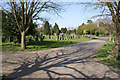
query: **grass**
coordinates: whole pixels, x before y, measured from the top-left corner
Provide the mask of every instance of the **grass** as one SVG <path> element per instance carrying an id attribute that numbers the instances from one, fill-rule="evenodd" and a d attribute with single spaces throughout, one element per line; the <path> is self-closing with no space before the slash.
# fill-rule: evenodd
<path id="1" fill-rule="evenodd" d="M 113 42 L 111 41 L 107 41 L 107 42 L 99 51 L 96 55 L 96 56 L 100 61 L 101 62 L 110 66 L 112 66 L 116 68 L 119 68 L 120 70 L 120 61 L 116 60 L 117 61 L 112 60 L 108 60 L 107 58 L 112 51 L 113 46 L 112 48 L 113 44 Z"/>
<path id="2" fill-rule="evenodd" d="M 56 41 L 57 36 L 50 36 L 54 38 L 53 39 L 49 39 L 47 35 L 44 40 L 44 41 L 41 42 L 41 41 L 36 42 L 33 40 L 30 42 L 29 43 L 27 39 L 26 44 L 26 49 L 23 51 L 31 51 L 44 50 L 54 48 L 60 47 L 68 45 L 77 43 L 86 41 L 94 39 L 94 37 L 90 38 L 87 37 L 77 38 L 66 40 L 62 40 Z M 20 44 L 18 43 L 16 44 L 12 42 L 11 43 L 9 42 L 4 42 L 6 43 L 2 43 L 2 51 L 22 51 L 20 48 Z"/>
<path id="3" fill-rule="evenodd" d="M 103 37 L 101 36 L 93 36 L 92 39 L 97 39 Z"/>

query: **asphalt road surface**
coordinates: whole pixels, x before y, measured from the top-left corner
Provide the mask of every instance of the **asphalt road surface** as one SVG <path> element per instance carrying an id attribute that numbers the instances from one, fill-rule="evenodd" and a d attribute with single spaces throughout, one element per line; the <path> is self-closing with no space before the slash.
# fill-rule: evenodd
<path id="1" fill-rule="evenodd" d="M 4 76 L 5 74 L 7 78 L 46 78 L 69 78 L 73 79 L 80 78 L 118 78 L 118 70 L 103 64 L 98 61 L 95 57 L 95 55 L 98 51 L 105 43 L 108 39 L 108 37 L 104 37 L 102 38 L 101 38 L 93 40 L 75 44 L 63 47 L 40 51 L 28 52 L 7 52 L 8 53 L 3 52 L 2 57 L 2 72 Z"/>

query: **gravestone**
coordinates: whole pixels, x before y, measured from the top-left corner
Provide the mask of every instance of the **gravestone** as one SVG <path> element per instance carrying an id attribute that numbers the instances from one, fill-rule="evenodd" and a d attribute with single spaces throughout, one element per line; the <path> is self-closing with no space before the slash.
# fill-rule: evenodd
<path id="1" fill-rule="evenodd" d="M 77 35 L 76 38 L 78 38 Z"/>
<path id="2" fill-rule="evenodd" d="M 59 39 L 59 34 L 57 37 L 58 41 Z"/>
<path id="3" fill-rule="evenodd" d="M 14 41 L 15 44 L 20 42 L 18 42 L 18 41 Z"/>
<path id="4" fill-rule="evenodd" d="M 49 39 L 51 39 L 51 36 L 49 34 Z"/>
<path id="5" fill-rule="evenodd" d="M 29 42 L 33 41 L 32 40 L 32 37 L 29 37 Z"/>
<path id="6" fill-rule="evenodd" d="M 62 35 L 62 40 L 64 40 L 64 35 Z"/>
<path id="7" fill-rule="evenodd" d="M 35 39 L 35 36 L 32 37 Z"/>
<path id="8" fill-rule="evenodd" d="M 43 39 L 45 39 L 45 36 L 43 36 Z"/>
<path id="9" fill-rule="evenodd" d="M 40 41 L 44 41 L 42 40 L 46 37 L 45 36 L 41 36 Z"/>
<path id="10" fill-rule="evenodd" d="M 11 36 L 9 38 L 11 43 L 12 41 L 13 43 L 13 37 Z"/>
<path id="11" fill-rule="evenodd" d="M 2 42 L 5 42 L 6 39 L 4 38 L 2 38 Z"/>
<path id="12" fill-rule="evenodd" d="M 60 37 L 60 41 L 62 38 L 63 37 Z"/>
<path id="13" fill-rule="evenodd" d="M 41 36 L 40 41 L 43 41 L 43 38 Z"/>
<path id="14" fill-rule="evenodd" d="M 39 36 L 39 40 L 41 41 L 42 36 Z"/>
<path id="15" fill-rule="evenodd" d="M 38 42 L 38 35 L 36 35 L 35 41 Z"/>
<path id="16" fill-rule="evenodd" d="M 67 38 L 68 40 L 68 35 Z"/>
<path id="17" fill-rule="evenodd" d="M 43 38 L 41 37 L 43 36 L 39 36 L 39 39 Z"/>
<path id="18" fill-rule="evenodd" d="M 67 38 L 70 39 L 70 36 Z"/>
<path id="19" fill-rule="evenodd" d="M 17 40 L 20 44 L 21 42 L 21 36 L 19 35 L 17 35 Z"/>
<path id="20" fill-rule="evenodd" d="M 35 36 L 33 36 L 34 41 L 35 40 Z"/>
<path id="21" fill-rule="evenodd" d="M 13 42 L 13 36 L 9 36 L 9 37 L 6 36 L 4 37 L 6 41 L 7 38 L 9 41 L 9 42 Z"/>
<path id="22" fill-rule="evenodd" d="M 38 38 L 35 38 L 35 41 L 38 42 Z"/>
<path id="23" fill-rule="evenodd" d="M 74 39 L 74 34 L 73 37 Z"/>

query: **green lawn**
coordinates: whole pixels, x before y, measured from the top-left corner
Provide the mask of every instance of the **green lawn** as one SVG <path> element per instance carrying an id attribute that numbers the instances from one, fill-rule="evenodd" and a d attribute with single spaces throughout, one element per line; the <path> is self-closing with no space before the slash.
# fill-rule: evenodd
<path id="1" fill-rule="evenodd" d="M 86 41 L 98 38 L 100 37 L 95 37 L 97 36 L 90 38 L 87 37 L 77 38 L 66 40 L 62 40 L 56 41 L 57 36 L 50 36 L 54 38 L 52 39 L 48 39 L 48 36 L 46 36 L 43 42 L 39 41 L 40 42 L 35 42 L 34 40 L 30 42 L 29 43 L 27 39 L 26 44 L 27 45 L 25 50 L 23 51 L 29 51 L 44 50 L 54 48 L 60 47 L 68 45 L 77 43 Z M 22 51 L 20 48 L 20 44 L 16 43 L 18 44 L 16 44 L 12 42 L 11 43 L 9 42 L 4 42 L 6 43 L 2 43 L 2 51 Z"/>
<path id="2" fill-rule="evenodd" d="M 108 60 L 107 58 L 108 56 L 111 52 L 113 47 L 111 46 L 113 45 L 112 41 L 107 41 L 107 42 L 99 51 L 96 55 L 96 56 L 101 62 L 110 66 L 112 66 L 116 68 L 119 68 L 120 70 L 120 61 L 116 60 L 117 61 L 112 60 Z"/>

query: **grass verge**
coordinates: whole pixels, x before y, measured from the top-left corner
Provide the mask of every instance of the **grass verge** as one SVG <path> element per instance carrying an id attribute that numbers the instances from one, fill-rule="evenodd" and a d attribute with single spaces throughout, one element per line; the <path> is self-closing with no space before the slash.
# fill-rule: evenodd
<path id="1" fill-rule="evenodd" d="M 97 59 L 101 60 L 99 61 L 101 62 L 108 65 L 118 69 L 120 69 L 120 61 L 116 60 L 117 61 L 112 60 L 108 60 L 107 58 L 112 51 L 113 46 L 113 42 L 111 41 L 107 41 L 106 45 L 105 43 L 104 45 L 99 51 L 96 55 Z"/>
<path id="2" fill-rule="evenodd" d="M 27 41 L 26 44 L 26 49 L 23 51 L 32 51 L 45 50 L 53 48 L 62 47 L 68 45 L 77 43 L 86 41 L 90 40 L 94 40 L 92 38 L 84 37 L 80 37 L 82 38 L 77 38 L 66 40 L 62 40 L 56 41 L 56 38 L 52 39 L 45 38 L 44 41 L 40 42 L 42 41 L 35 42 L 34 40 L 30 42 Z M 20 44 L 16 43 L 18 44 L 16 44 L 12 42 L 11 43 L 9 42 L 4 42 L 6 43 L 2 43 L 2 51 L 22 51 L 20 48 Z"/>

